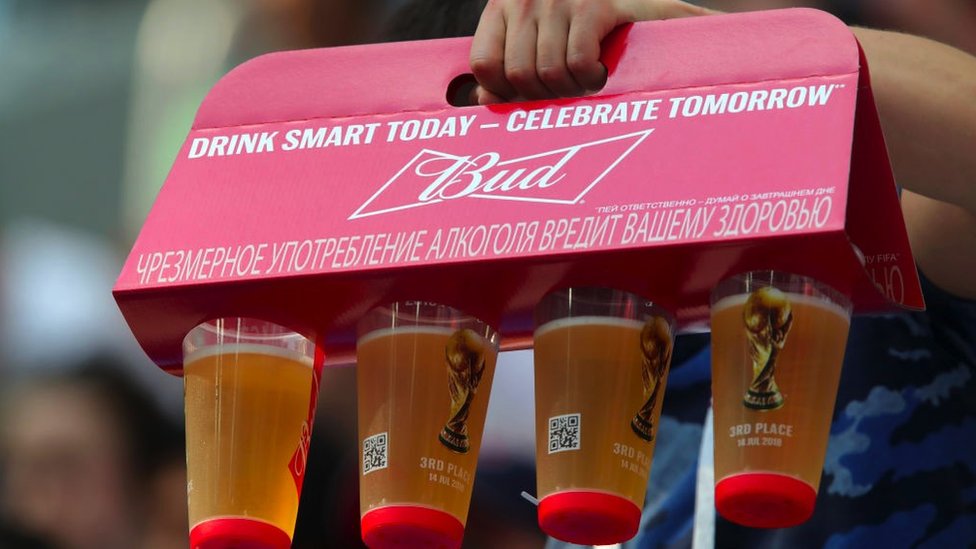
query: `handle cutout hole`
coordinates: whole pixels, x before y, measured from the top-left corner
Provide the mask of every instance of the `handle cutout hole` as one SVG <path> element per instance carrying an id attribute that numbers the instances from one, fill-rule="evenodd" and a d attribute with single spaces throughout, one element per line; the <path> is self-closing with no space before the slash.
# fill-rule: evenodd
<path id="1" fill-rule="evenodd" d="M 477 105 L 476 99 L 474 91 L 477 86 L 477 82 L 473 74 L 467 73 L 455 77 L 448 85 L 446 92 L 446 99 L 449 104 L 456 107 L 464 107 Z"/>

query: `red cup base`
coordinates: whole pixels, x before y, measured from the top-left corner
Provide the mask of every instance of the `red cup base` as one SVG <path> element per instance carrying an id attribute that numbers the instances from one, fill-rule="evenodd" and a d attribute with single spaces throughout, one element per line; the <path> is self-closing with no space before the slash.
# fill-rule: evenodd
<path id="1" fill-rule="evenodd" d="M 414 548 L 447 549 L 456 549 L 460 547 L 465 527 L 457 518 L 446 512 L 422 507 L 402 505 L 400 506 L 389 506 L 371 510 L 361 517 L 362 541 L 371 549 L 410 549 Z"/>
<path id="2" fill-rule="evenodd" d="M 808 520 L 813 513 L 816 499 L 816 491 L 808 484 L 794 477 L 772 473 L 745 473 L 721 479 L 715 486 L 715 503 L 717 511 L 727 520 L 744 526 L 758 528 L 782 528 L 796 526 Z"/>
<path id="3" fill-rule="evenodd" d="M 538 511 L 539 526 L 548 535 L 566 542 L 584 545 L 607 545 L 626 541 L 634 537 L 638 530 L 641 514 L 640 508 L 628 499 L 623 497 L 604 493 L 587 491 L 565 491 L 546 496 L 540 501 Z"/>
<path id="4" fill-rule="evenodd" d="M 289 549 L 291 545 L 291 540 L 289 535 L 279 528 L 267 522 L 240 517 L 232 518 L 219 518 L 207 520 L 196 525 L 190 532 L 190 549 Z"/>

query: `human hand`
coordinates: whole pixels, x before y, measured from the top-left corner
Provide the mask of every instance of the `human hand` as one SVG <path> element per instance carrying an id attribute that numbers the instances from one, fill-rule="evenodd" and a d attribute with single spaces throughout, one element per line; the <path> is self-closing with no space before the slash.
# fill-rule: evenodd
<path id="1" fill-rule="evenodd" d="M 480 105 L 507 101 L 577 96 L 602 89 L 608 72 L 599 59 L 601 41 L 617 26 L 629 22 L 703 15 L 715 12 L 677 0 L 490 0 L 482 14 L 472 45 L 470 59 L 472 72 L 479 83 L 473 94 Z"/>

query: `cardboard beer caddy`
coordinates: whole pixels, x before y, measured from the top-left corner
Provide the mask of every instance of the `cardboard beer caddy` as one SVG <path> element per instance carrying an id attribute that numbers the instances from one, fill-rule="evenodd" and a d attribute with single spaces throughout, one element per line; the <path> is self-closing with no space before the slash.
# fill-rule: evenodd
<path id="1" fill-rule="evenodd" d="M 432 301 L 454 306 L 499 328 L 504 349 L 530 346 L 533 308 L 551 289 L 596 284 L 638 293 L 672 311 L 684 331 L 707 326 L 709 292 L 720 279 L 747 270 L 773 269 L 811 276 L 851 296 L 857 314 L 924 306 L 862 53 L 849 29 L 831 16 L 814 10 L 795 9 L 642 23 L 620 28 L 603 45 L 609 77 L 602 91 L 582 98 L 486 106 L 452 107 L 446 98 L 450 83 L 468 72 L 469 38 L 272 53 L 247 62 L 220 80 L 206 97 L 113 290 L 133 334 L 156 364 L 174 374 L 182 373 L 181 340 L 197 323 L 220 316 L 255 317 L 282 324 L 318 340 L 330 365 L 353 362 L 356 323 L 371 307 L 399 300 Z"/>

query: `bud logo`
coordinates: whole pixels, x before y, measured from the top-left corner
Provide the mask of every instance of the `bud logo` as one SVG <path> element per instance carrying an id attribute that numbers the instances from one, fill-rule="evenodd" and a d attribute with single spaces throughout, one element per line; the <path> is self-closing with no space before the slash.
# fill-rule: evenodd
<path id="1" fill-rule="evenodd" d="M 463 156 L 423 149 L 348 218 L 354 219 L 422 206 L 465 197 L 558 204 L 576 204 L 650 134 L 653 128 L 642 131 L 548 151 L 505 161 L 497 151 Z"/>

